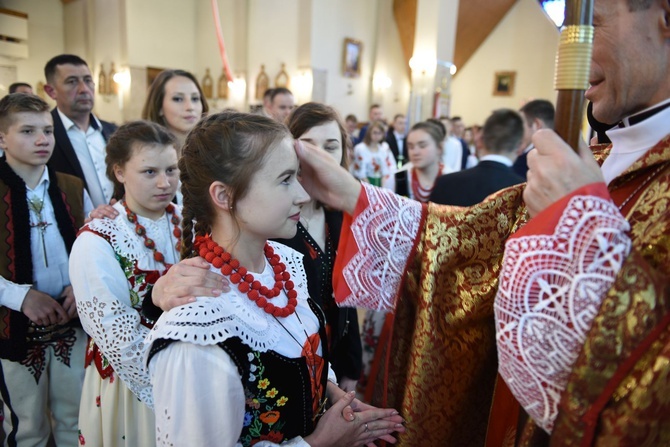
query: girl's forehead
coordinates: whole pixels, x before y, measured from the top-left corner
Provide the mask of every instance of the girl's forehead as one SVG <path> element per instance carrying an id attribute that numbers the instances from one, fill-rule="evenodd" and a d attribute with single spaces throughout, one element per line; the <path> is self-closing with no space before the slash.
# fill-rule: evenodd
<path id="1" fill-rule="evenodd" d="M 278 171 L 280 172 L 297 163 L 297 155 L 294 148 L 294 141 L 292 137 L 287 137 L 279 141 L 269 148 L 265 157 L 263 157 L 261 169 L 268 171 Z"/>

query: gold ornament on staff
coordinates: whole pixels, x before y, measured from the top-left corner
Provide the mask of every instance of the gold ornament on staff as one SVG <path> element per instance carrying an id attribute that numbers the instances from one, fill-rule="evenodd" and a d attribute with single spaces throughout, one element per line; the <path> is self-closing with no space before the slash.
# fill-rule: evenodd
<path id="1" fill-rule="evenodd" d="M 593 0 L 567 0 L 566 6 L 564 27 L 562 31 L 556 59 L 555 86 L 558 92 L 556 107 L 556 114 L 555 127 L 556 131 L 574 150 L 578 151 L 585 108 L 585 102 L 584 93 L 588 86 L 593 38 Z"/>

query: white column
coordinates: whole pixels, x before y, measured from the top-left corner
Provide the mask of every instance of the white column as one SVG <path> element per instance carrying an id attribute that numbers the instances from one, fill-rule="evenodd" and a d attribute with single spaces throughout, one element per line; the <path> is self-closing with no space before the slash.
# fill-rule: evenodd
<path id="1" fill-rule="evenodd" d="M 410 61 L 410 66 L 412 70 L 412 95 L 409 113 L 410 117 L 410 124 L 432 117 L 436 101 L 440 98 L 448 103 L 450 79 L 450 68 L 452 64 L 454 51 L 459 0 L 418 0 L 416 22 L 413 57 Z M 441 114 L 446 112 L 442 106 Z"/>

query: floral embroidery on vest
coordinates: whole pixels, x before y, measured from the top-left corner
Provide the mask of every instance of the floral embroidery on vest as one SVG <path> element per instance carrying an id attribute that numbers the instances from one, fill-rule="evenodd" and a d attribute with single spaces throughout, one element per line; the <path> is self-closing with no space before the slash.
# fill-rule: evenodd
<path id="1" fill-rule="evenodd" d="M 247 358 L 250 363 L 248 381 L 245 387 L 246 408 L 243 426 L 248 428 L 248 434 L 240 439 L 243 445 L 252 445 L 265 440 L 277 443 L 283 442 L 284 437 L 282 430 L 286 422 L 280 419 L 281 415 L 281 409 L 289 400 L 277 388 L 273 387 L 269 379 L 264 377 L 265 370 L 259 352 L 254 351 L 247 354 Z M 257 382 L 255 389 L 252 385 Z"/>

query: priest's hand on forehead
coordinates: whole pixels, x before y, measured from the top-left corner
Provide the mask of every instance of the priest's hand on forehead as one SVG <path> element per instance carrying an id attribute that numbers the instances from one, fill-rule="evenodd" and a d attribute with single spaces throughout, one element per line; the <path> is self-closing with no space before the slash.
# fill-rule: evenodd
<path id="1" fill-rule="evenodd" d="M 347 171 L 342 167 L 326 152 L 309 143 L 295 140 L 295 147 L 300 162 L 300 180 L 302 185 L 312 198 L 321 202 L 332 208 L 344 211 L 351 214 L 354 210 L 361 190 L 360 183 Z"/>

